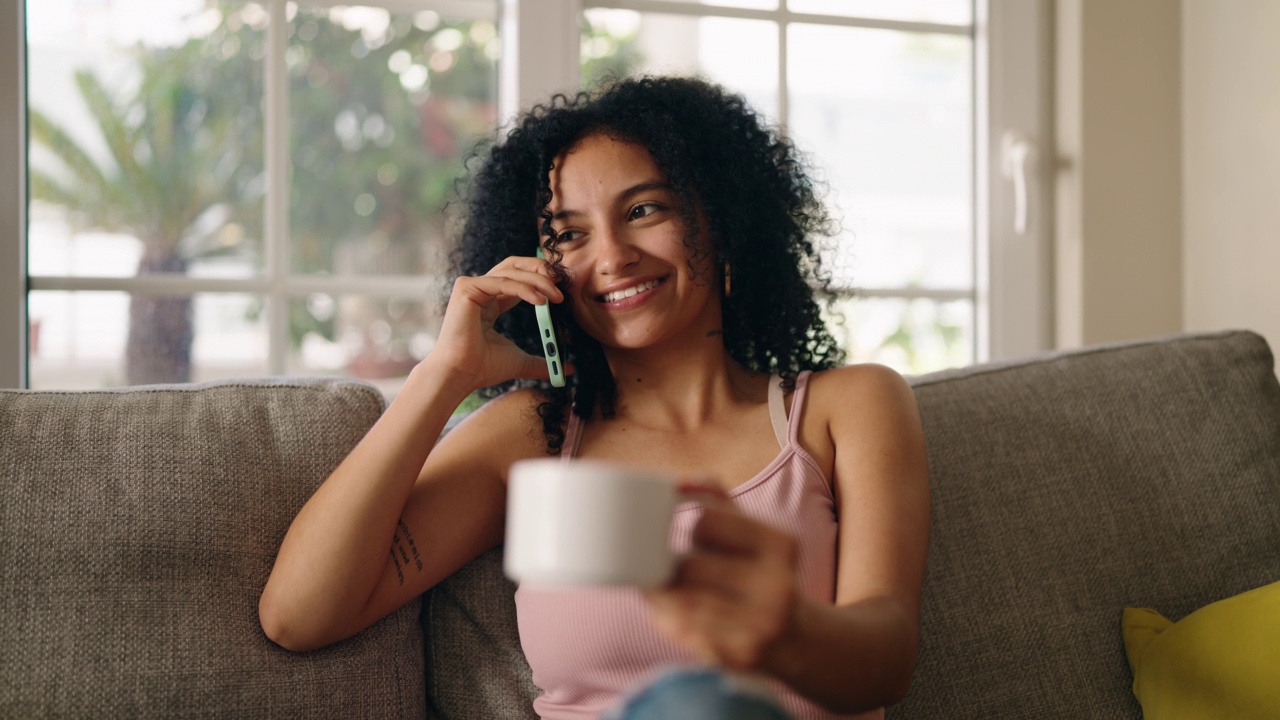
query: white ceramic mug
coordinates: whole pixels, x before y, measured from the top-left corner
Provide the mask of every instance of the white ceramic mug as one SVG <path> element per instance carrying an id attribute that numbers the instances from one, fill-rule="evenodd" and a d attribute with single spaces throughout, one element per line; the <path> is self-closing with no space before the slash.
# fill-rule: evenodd
<path id="1" fill-rule="evenodd" d="M 547 458 L 514 462 L 509 472 L 504 569 L 508 577 L 518 582 L 543 586 L 623 585 L 653 588 L 670 580 L 675 562 L 669 543 L 672 513 L 684 496 L 677 488 L 675 477 L 660 472 L 600 461 Z"/>

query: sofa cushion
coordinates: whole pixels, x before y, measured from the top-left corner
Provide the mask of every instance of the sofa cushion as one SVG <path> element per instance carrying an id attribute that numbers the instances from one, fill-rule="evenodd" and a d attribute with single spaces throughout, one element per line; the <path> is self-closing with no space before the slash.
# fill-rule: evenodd
<path id="1" fill-rule="evenodd" d="M 1261 337 L 1249 332 L 1227 332 L 1101 346 L 1002 365 L 983 366 L 916 378 L 914 384 L 928 446 L 933 513 L 922 613 L 922 639 L 916 674 L 908 698 L 889 709 L 888 718 L 1023 717 L 1050 718 L 1140 718 L 1119 630 L 1124 607 L 1156 607 L 1176 619 L 1208 603 L 1280 579 L 1280 393 L 1271 352 Z"/>
<path id="2" fill-rule="evenodd" d="M 416 601 L 351 639 L 314 653 L 293 654 L 267 641 L 257 622 L 257 601 L 286 528 L 301 505 L 379 416 L 385 401 L 373 387 L 349 380 L 250 381 L 83 392 L 0 391 L 0 561 L 5 573 L 0 599 L 0 717 L 169 717 L 190 716 L 396 718 L 423 716 L 421 634 Z"/>
<path id="3" fill-rule="evenodd" d="M 538 691 L 519 641 L 514 602 L 515 584 L 505 577 L 502 567 L 502 550 L 498 548 L 485 553 L 434 587 L 424 596 L 422 608 L 427 675 L 428 717 L 438 720 L 469 720 L 473 718 L 501 718 L 505 720 L 538 720 L 531 704 Z"/>
<path id="4" fill-rule="evenodd" d="M 1203 718 L 1231 718 L 1235 720 L 1273 720 L 1280 716 L 1280 684 L 1276 683 L 1276 672 L 1280 665 L 1280 581 L 1202 607 L 1175 624 L 1150 608 L 1127 608 L 1123 617 L 1123 635 L 1129 663 L 1134 675 L 1133 690 L 1142 707 L 1144 720 L 1199 720 Z"/>

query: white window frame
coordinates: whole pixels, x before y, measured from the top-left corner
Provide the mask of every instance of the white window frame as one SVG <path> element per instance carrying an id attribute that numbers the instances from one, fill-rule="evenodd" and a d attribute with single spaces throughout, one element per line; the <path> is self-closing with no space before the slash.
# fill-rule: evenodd
<path id="1" fill-rule="evenodd" d="M 647 12 L 773 20 L 779 28 L 779 120 L 786 126 L 786 27 L 796 22 L 968 35 L 974 39 L 975 136 L 974 141 L 974 291 L 930 290 L 858 290 L 860 296 L 974 301 L 975 361 L 1015 357 L 1047 349 L 1051 345 L 1050 218 L 1047 148 L 1051 148 L 1050 0 L 975 0 L 973 27 L 793 13 L 782 0 L 776 10 L 730 8 L 667 0 L 500 0 L 498 6 L 503 51 L 499 74 L 499 109 L 505 119 L 556 92 L 575 92 L 579 82 L 579 31 L 583 9 L 599 6 Z M 271 71 L 284 62 L 286 0 L 262 0 L 271 14 L 267 76 L 266 163 L 271 184 L 267 195 L 264 275 L 246 280 L 155 276 L 139 278 L 26 277 L 26 184 L 23 0 L 0 0 L 0 339 L 0 387 L 27 387 L 27 289 L 165 292 L 254 292 L 275 300 L 317 292 L 389 297 L 427 297 L 432 291 L 417 277 L 313 277 L 288 274 L 288 216 L 279 203 L 288 195 L 282 168 L 287 167 L 287 94 L 283 74 Z M 287 325 L 285 302 L 268 302 L 269 373 L 285 372 Z M 453 16 L 464 16 L 477 6 L 465 0 L 367 0 L 361 3 L 406 12 L 432 8 Z M 1025 140 L 1022 209 L 1015 208 L 1012 179 L 1003 171 L 1009 149 L 1005 136 Z M 300 7 L 323 7 L 341 3 L 324 0 L 295 0 Z M 1017 214 L 1024 213 L 1021 228 L 1014 228 Z"/>
<path id="2" fill-rule="evenodd" d="M 27 330 L 26 321 L 26 267 L 25 248 L 27 183 L 25 174 L 26 148 L 24 5 L 22 0 L 0 0 L 0 387 L 17 388 L 26 387 Z"/>
<path id="3" fill-rule="evenodd" d="M 977 197 L 975 203 L 976 348 L 979 361 L 1012 359 L 1044 351 L 1053 347 L 1053 221 L 1052 188 L 1053 156 L 1052 9 L 1050 0 L 977 0 L 975 7 L 975 160 Z M 1024 142 L 1021 168 L 1011 143 Z M 1017 173 L 1022 173 L 1023 192 L 1020 200 L 1015 185 Z"/>

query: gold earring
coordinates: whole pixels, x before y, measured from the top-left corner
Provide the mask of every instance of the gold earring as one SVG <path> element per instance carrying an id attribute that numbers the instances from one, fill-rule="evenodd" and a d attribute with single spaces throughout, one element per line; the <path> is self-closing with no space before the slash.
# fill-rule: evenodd
<path id="1" fill-rule="evenodd" d="M 732 287 L 731 278 L 731 265 L 726 261 L 723 268 L 723 295 L 727 298 L 731 296 Z"/>

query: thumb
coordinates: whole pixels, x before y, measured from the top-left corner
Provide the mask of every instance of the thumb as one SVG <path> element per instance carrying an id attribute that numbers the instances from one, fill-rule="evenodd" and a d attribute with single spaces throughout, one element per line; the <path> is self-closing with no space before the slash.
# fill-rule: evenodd
<path id="1" fill-rule="evenodd" d="M 540 355 L 534 355 L 527 353 L 523 353 L 523 362 L 517 377 L 521 378 L 550 381 L 550 373 L 546 358 Z"/>

